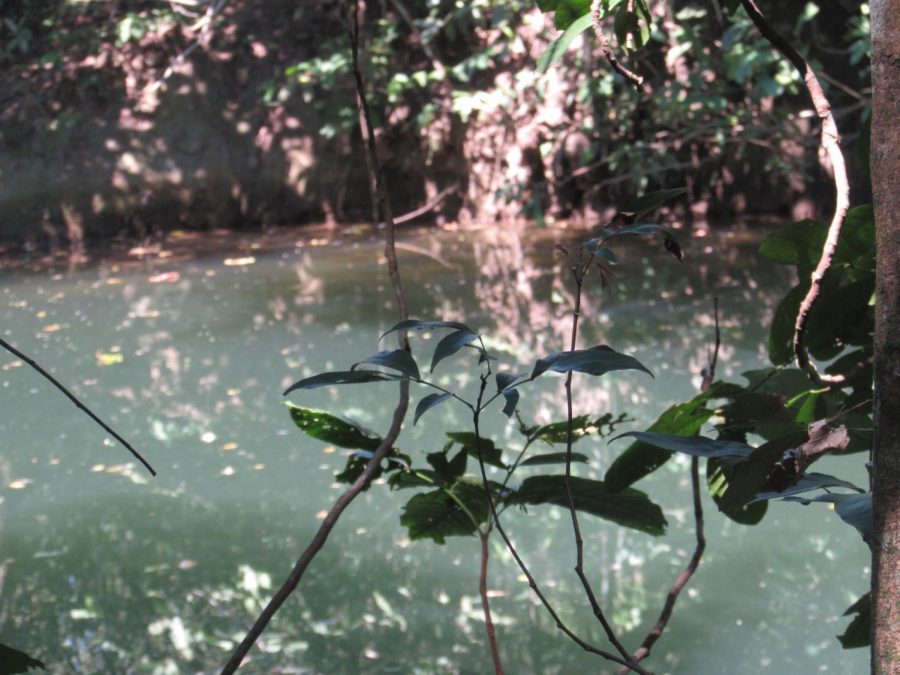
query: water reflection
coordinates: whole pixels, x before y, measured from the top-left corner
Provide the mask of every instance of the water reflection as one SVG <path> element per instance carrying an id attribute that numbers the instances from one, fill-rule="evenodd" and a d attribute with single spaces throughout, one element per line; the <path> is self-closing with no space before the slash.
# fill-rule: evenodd
<path id="1" fill-rule="evenodd" d="M 3 272 L 0 318 L 4 338 L 30 352 L 144 452 L 161 474 L 151 481 L 66 400 L 7 355 L 0 356 L 0 500 L 0 632 L 4 641 L 38 655 L 57 673 L 214 673 L 319 523 L 317 518 L 339 492 L 331 477 L 344 463 L 342 452 L 309 440 L 292 428 L 279 391 L 303 375 L 348 365 L 380 349 L 376 338 L 395 321 L 378 242 L 362 238 L 333 242 L 311 238 L 279 251 L 232 251 L 173 262 L 156 258 L 137 268 L 110 263 L 70 274 Z M 478 540 L 450 539 L 445 547 L 410 541 L 398 522 L 399 507 L 410 495 L 375 486 L 346 516 L 257 651 L 247 672 L 299 673 L 484 672 L 487 659 L 477 588 Z M 777 504 L 762 527 L 746 529 L 718 518 L 709 504 L 709 553 L 652 660 L 658 673 L 862 672 L 866 654 L 842 651 L 833 636 L 844 628 L 839 615 L 866 586 L 864 546 L 824 511 Z M 576 413 L 627 412 L 643 425 L 667 405 L 695 393 L 711 332 L 712 295 L 718 295 L 723 316 L 722 375 L 733 376 L 762 362 L 763 327 L 789 280 L 755 256 L 752 237 L 695 243 L 684 264 L 640 241 L 616 250 L 621 261 L 608 292 L 589 284 L 585 300 L 582 345 L 607 343 L 642 360 L 657 377 L 629 373 L 577 391 Z M 553 233 L 497 229 L 484 232 L 431 232 L 407 238 L 400 254 L 413 315 L 465 321 L 489 336 L 489 346 L 513 371 L 566 346 L 573 291 Z M 693 537 L 685 465 L 674 462 L 644 485 L 665 508 L 671 532 L 658 540 L 589 519 L 586 558 L 617 624 L 631 630 L 631 643 L 655 620 L 661 598 L 689 553 Z M 502 654 L 508 672 L 560 673 L 603 670 L 593 659 L 562 640 L 497 539 L 494 543 L 490 587 Z M 507 525 L 566 620 L 585 636 L 599 635 L 574 578 L 567 516 L 556 508 L 507 513 Z M 308 391 L 302 404 L 328 409 L 381 431 L 396 391 L 389 385 Z M 447 404 L 430 413 L 429 425 L 405 429 L 399 445 L 412 454 L 439 449 L 442 431 L 465 428 L 465 415 Z M 523 415 L 540 423 L 560 418 L 561 379 L 549 378 L 523 393 Z M 619 448 L 582 440 L 579 450 L 593 456 L 585 475 L 600 475 Z M 489 417 L 491 435 L 507 450 L 522 447 L 516 431 L 499 413 Z M 439 382 L 472 387 L 474 379 L 462 360 L 440 366 Z"/>

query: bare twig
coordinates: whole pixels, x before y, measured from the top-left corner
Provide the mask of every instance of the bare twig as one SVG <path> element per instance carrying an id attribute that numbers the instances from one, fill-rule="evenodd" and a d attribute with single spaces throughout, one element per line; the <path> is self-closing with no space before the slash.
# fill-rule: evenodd
<path id="1" fill-rule="evenodd" d="M 22 360 L 46 379 L 70 399 L 73 403 L 121 444 L 149 471 L 152 476 L 156 476 L 157 472 L 153 468 L 136 449 L 95 414 L 73 394 L 35 361 L 15 348 L 0 337 L 0 346 Z"/>
<path id="2" fill-rule="evenodd" d="M 601 51 L 613 69 L 639 90 L 640 90 L 644 78 L 630 70 L 619 62 L 614 53 L 610 45 L 603 28 L 601 19 L 602 5 L 602 0 L 592 0 L 591 7 L 592 26 L 596 37 L 600 45 Z"/>
<path id="3" fill-rule="evenodd" d="M 841 383 L 845 378 L 821 375 L 807 353 L 805 341 L 805 335 L 809 316 L 820 294 L 822 281 L 830 266 L 836 250 L 843 222 L 849 207 L 849 181 L 844 157 L 840 145 L 840 137 L 830 104 L 816 75 L 808 63 L 796 49 L 770 25 L 756 4 L 755 0 L 741 0 L 741 4 L 761 34 L 792 63 L 801 75 L 816 112 L 822 123 L 820 146 L 828 157 L 832 165 L 836 204 L 820 259 L 811 276 L 810 287 L 800 306 L 795 323 L 793 343 L 794 354 L 798 365 L 815 383 Z"/>
<path id="4" fill-rule="evenodd" d="M 696 542 L 694 550 L 687 564 L 670 588 L 657 621 L 633 656 L 636 661 L 641 661 L 649 655 L 654 644 L 662 635 L 671 617 L 676 602 L 681 592 L 697 570 L 706 546 L 704 531 L 704 521 L 700 491 L 699 457 L 691 457 L 691 479 Z M 718 299 L 714 297 L 715 338 L 713 347 L 708 359 L 708 365 L 704 372 L 701 390 L 705 391 L 712 385 L 715 377 L 721 340 L 718 310 Z M 618 675 L 626 675 L 628 668 L 621 668 Z"/>
<path id="5" fill-rule="evenodd" d="M 369 484 L 380 464 L 392 447 L 398 436 L 408 408 L 409 394 L 409 379 L 403 379 L 400 384 L 399 400 L 388 432 L 361 474 L 335 502 L 307 547 L 298 559 L 288 577 L 261 613 L 222 671 L 222 675 L 234 673 L 240 666 L 249 651 L 278 610 L 297 587 L 306 569 L 324 545 L 331 531 L 344 511 Z M 353 61 L 353 68 L 361 110 L 361 121 L 368 136 L 367 155 L 375 200 L 388 227 L 385 248 L 389 275 L 392 283 L 401 320 L 408 320 L 408 311 L 399 273 L 394 238 L 394 225 L 386 188 L 374 143 L 372 124 L 367 102 L 364 83 L 359 65 L 359 25 L 357 0 L 352 0 L 352 20 L 350 32 L 350 39 Z M 409 349 L 406 333 L 402 330 L 399 335 L 400 348 Z M 377 210 L 373 221 L 379 220 Z"/>
<path id="6" fill-rule="evenodd" d="M 489 553 L 490 528 L 485 532 L 480 533 L 481 547 L 481 558 L 479 588 L 485 621 L 489 647 L 491 652 L 495 675 L 503 675 L 504 673 L 496 639 L 496 632 L 492 619 L 487 588 L 487 580 Z"/>
<path id="7" fill-rule="evenodd" d="M 394 218 L 394 224 L 397 225 L 411 221 L 432 210 L 437 206 L 450 194 L 459 190 L 459 185 L 452 185 L 445 188 L 434 197 L 422 206 Z M 377 228 L 383 228 L 387 223 L 379 222 Z"/>

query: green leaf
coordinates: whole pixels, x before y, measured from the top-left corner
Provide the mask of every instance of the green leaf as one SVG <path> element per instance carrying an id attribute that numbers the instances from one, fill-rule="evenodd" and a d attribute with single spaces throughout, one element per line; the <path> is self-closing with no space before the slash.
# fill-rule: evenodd
<path id="1" fill-rule="evenodd" d="M 414 426 L 416 425 L 419 419 L 425 412 L 449 399 L 452 394 L 446 393 L 432 393 L 422 398 L 419 402 L 416 408 L 414 418 Z"/>
<path id="2" fill-rule="evenodd" d="M 498 392 L 501 392 L 519 379 L 520 375 L 509 373 L 496 373 L 495 378 Z"/>
<path id="3" fill-rule="evenodd" d="M 720 508 L 727 514 L 737 513 L 760 493 L 765 491 L 767 481 L 777 463 L 781 461 L 786 451 L 797 447 L 809 439 L 806 430 L 799 432 L 791 433 L 772 440 L 753 450 L 749 456 L 735 463 L 730 471 L 726 471 L 727 487 L 719 502 Z"/>
<path id="4" fill-rule="evenodd" d="M 650 432 L 628 432 L 616 437 L 613 441 L 625 437 L 633 437 L 644 443 L 673 452 L 678 452 L 692 456 L 708 458 L 715 457 L 747 457 L 753 452 L 754 448 L 746 444 L 734 441 L 720 441 L 701 436 L 685 436 L 665 434 Z"/>
<path id="5" fill-rule="evenodd" d="M 507 417 L 511 417 L 515 411 L 520 397 L 520 392 L 515 388 L 502 390 L 502 394 L 505 399 L 505 404 L 502 411 Z"/>
<path id="6" fill-rule="evenodd" d="M 555 353 L 545 356 L 537 361 L 530 377 L 532 381 L 548 370 L 561 373 L 574 372 L 580 372 L 596 376 L 600 376 L 608 372 L 619 370 L 639 370 L 653 376 L 651 372 L 646 368 L 635 358 L 615 351 L 608 346 L 600 345 L 589 349 Z"/>
<path id="7" fill-rule="evenodd" d="M 667 523 L 660 507 L 651 501 L 646 494 L 632 488 L 627 488 L 621 491 L 612 491 L 601 481 L 572 477 L 570 483 L 576 509 L 614 522 L 622 526 L 634 529 L 656 536 L 664 534 Z M 514 503 L 533 504 L 551 504 L 567 508 L 569 504 L 565 488 L 565 476 L 561 475 L 528 477 L 517 491 L 511 495 L 508 500 Z"/>
<path id="8" fill-rule="evenodd" d="M 441 339 L 437 345 L 434 352 L 430 369 L 433 372 L 440 361 L 454 354 L 477 338 L 477 334 L 467 329 L 463 330 L 457 330 Z"/>
<path id="9" fill-rule="evenodd" d="M 357 366 L 364 363 L 386 367 L 396 370 L 416 380 L 420 379 L 420 375 L 418 367 L 415 361 L 409 352 L 401 349 L 390 351 L 382 351 L 369 357 L 364 360 L 353 365 L 350 370 L 357 370 Z"/>
<path id="10" fill-rule="evenodd" d="M 867 592 L 856 601 L 844 612 L 843 616 L 855 615 L 843 635 L 837 636 L 844 650 L 871 646 L 871 592 Z"/>
<path id="11" fill-rule="evenodd" d="M 443 328 L 451 328 L 455 330 L 462 330 L 475 333 L 469 327 L 462 323 L 449 321 L 432 321 L 410 320 L 405 320 L 396 324 L 382 335 L 379 339 L 382 339 L 390 333 L 402 330 L 427 330 Z"/>
<path id="12" fill-rule="evenodd" d="M 396 490 L 409 488 L 428 487 L 433 487 L 439 482 L 437 474 L 433 470 L 421 469 L 414 469 L 416 470 L 399 471 L 392 474 L 388 481 L 390 488 Z"/>
<path id="13" fill-rule="evenodd" d="M 805 474 L 793 485 L 780 492 L 769 492 L 759 493 L 750 503 L 761 501 L 786 497 L 820 489 L 839 487 L 852 490 L 858 493 L 866 492 L 852 483 L 842 480 L 830 475 L 813 472 L 810 472 Z"/>
<path id="14" fill-rule="evenodd" d="M 761 254 L 777 263 L 797 266 L 799 275 L 801 280 L 807 279 L 817 264 L 827 235 L 827 225 L 810 219 L 790 223 L 764 239 L 759 248 Z"/>
<path id="15" fill-rule="evenodd" d="M 793 349 L 793 341 L 795 322 L 799 308 L 808 286 L 808 282 L 802 282 L 791 290 L 780 302 L 774 314 L 768 340 L 768 351 L 771 362 L 776 365 L 785 365 L 791 362 L 794 356 Z"/>
<path id="16" fill-rule="evenodd" d="M 724 398 L 744 390 L 739 386 L 715 381 L 706 391 L 699 394 L 690 401 L 673 406 L 664 412 L 646 431 L 681 436 L 694 436 L 715 412 L 705 406 L 707 401 L 718 398 Z M 616 490 L 628 487 L 662 466 L 671 456 L 673 452 L 651 445 L 636 440 L 616 458 L 607 471 L 604 480 L 610 489 Z"/>
<path id="17" fill-rule="evenodd" d="M 32 668 L 46 670 L 45 664 L 38 660 L 21 651 L 0 643 L 0 675 L 13 675 L 29 672 Z"/>
<path id="18" fill-rule="evenodd" d="M 461 450 L 456 454 L 452 460 L 448 460 L 448 454 L 446 450 L 441 452 L 431 453 L 426 456 L 428 463 L 434 468 L 435 476 L 442 484 L 452 484 L 465 473 L 468 455 L 465 450 Z"/>
<path id="19" fill-rule="evenodd" d="M 675 188 L 651 192 L 629 202 L 621 209 L 622 213 L 628 216 L 632 216 L 636 219 L 638 219 L 662 206 L 668 200 L 686 193 L 686 188 Z"/>
<path id="20" fill-rule="evenodd" d="M 441 489 L 415 495 L 404 506 L 400 520 L 402 525 L 408 528 L 410 539 L 430 539 L 439 544 L 443 544 L 447 536 L 468 536 L 477 534 L 479 525 L 489 517 L 489 508 L 482 484 L 460 479 L 449 490 L 453 495 L 448 494 L 448 489 Z M 459 500 L 478 522 L 474 522 L 456 500 Z"/>
<path id="21" fill-rule="evenodd" d="M 563 464 L 566 462 L 567 452 L 554 452 L 535 455 L 529 457 L 519 464 L 522 466 L 529 466 L 553 464 Z M 589 461 L 587 455 L 572 452 L 571 461 L 585 463 Z"/>
<path id="22" fill-rule="evenodd" d="M 328 372 L 305 378 L 293 384 L 284 391 L 282 395 L 286 395 L 298 389 L 312 389 L 326 386 L 342 384 L 357 384 L 384 381 L 394 381 L 401 378 L 395 375 L 372 370 L 356 369 L 358 370 Z"/>
<path id="23" fill-rule="evenodd" d="M 363 472 L 375 453 L 367 450 L 358 450 L 349 457 L 343 470 L 335 475 L 335 480 L 340 483 L 353 484 Z M 368 490 L 371 485 L 387 471 L 395 471 L 403 469 L 400 473 L 404 473 L 409 470 L 412 458 L 399 452 L 396 448 L 392 448 L 384 458 L 384 463 L 379 465 L 373 473 L 371 480 L 364 490 Z"/>
<path id="24" fill-rule="evenodd" d="M 546 72 L 549 67 L 562 58 L 576 37 L 591 27 L 592 20 L 589 12 L 574 21 L 566 28 L 563 34 L 546 48 L 537 60 L 536 67 L 538 72 Z M 548 11 L 543 8 L 542 11 Z"/>
<path id="25" fill-rule="evenodd" d="M 308 435 L 321 441 L 344 448 L 353 449 L 375 450 L 382 444 L 382 438 L 351 421 L 349 421 L 320 410 L 301 407 L 288 402 L 287 405 L 292 419 L 296 426 Z"/>
<path id="26" fill-rule="evenodd" d="M 708 489 L 714 501 L 721 511 L 730 519 L 737 523 L 750 526 L 758 524 L 768 511 L 768 502 L 766 501 L 752 503 L 730 511 L 725 511 L 722 506 L 723 499 L 729 487 L 729 478 L 733 475 L 735 466 L 744 460 L 737 458 L 724 458 L 720 459 L 712 458 L 707 461 L 706 472 Z"/>
<path id="27" fill-rule="evenodd" d="M 478 447 L 480 446 L 482 458 L 486 464 L 505 469 L 507 467 L 502 459 L 502 450 L 495 447 L 494 443 L 489 439 L 481 437 L 476 440 L 475 434 L 470 432 L 449 432 L 445 435 L 456 443 L 460 444 L 467 453 L 476 460 L 478 459 Z"/>

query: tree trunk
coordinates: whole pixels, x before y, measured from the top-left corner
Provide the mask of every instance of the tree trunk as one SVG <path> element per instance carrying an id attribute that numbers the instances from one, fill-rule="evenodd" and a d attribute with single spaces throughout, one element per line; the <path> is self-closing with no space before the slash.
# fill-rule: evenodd
<path id="1" fill-rule="evenodd" d="M 876 229 L 877 263 L 875 337 L 875 392 L 873 498 L 875 537 L 873 545 L 872 672 L 878 675 L 900 675 L 900 0 L 874 0 L 871 5 L 873 52 L 873 83 L 871 161 Z"/>

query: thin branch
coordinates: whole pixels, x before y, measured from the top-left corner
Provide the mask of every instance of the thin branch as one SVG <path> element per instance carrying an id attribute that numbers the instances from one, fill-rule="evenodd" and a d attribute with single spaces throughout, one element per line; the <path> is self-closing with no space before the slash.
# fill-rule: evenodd
<path id="1" fill-rule="evenodd" d="M 602 0 L 592 0 L 591 7 L 592 27 L 601 49 L 602 53 L 612 68 L 623 77 L 631 84 L 640 91 L 643 83 L 643 77 L 630 70 L 619 62 L 614 53 L 610 45 L 603 28 L 601 19 L 602 5 Z"/>
<path id="2" fill-rule="evenodd" d="M 80 409 L 102 428 L 111 435 L 122 445 L 149 471 L 152 476 L 156 476 L 157 472 L 153 468 L 136 449 L 95 414 L 73 394 L 35 361 L 0 338 L 0 346 L 22 360 L 51 383 L 66 396 Z"/>
<path id="3" fill-rule="evenodd" d="M 809 64 L 795 48 L 771 26 L 753 0 L 741 0 L 741 4 L 761 34 L 793 64 L 800 74 L 822 125 L 820 147 L 828 157 L 832 165 L 836 204 L 820 259 L 811 276 L 810 287 L 799 308 L 794 327 L 793 349 L 798 366 L 816 383 L 841 383 L 844 378 L 821 375 L 809 357 L 805 342 L 806 330 L 810 314 L 820 294 L 822 281 L 831 264 L 837 247 L 842 225 L 850 205 L 849 197 L 850 187 L 845 161 L 840 145 L 840 137 L 830 104 L 818 79 Z"/>
<path id="4" fill-rule="evenodd" d="M 480 414 L 483 408 L 482 404 L 488 377 L 483 374 L 473 417 L 476 452 L 486 499 L 488 503 L 493 523 L 509 551 L 528 582 L 530 587 L 561 631 L 584 650 L 621 665 L 629 665 L 634 670 L 642 675 L 652 675 L 637 663 L 628 661 L 617 654 L 594 646 L 580 637 L 564 623 L 542 591 L 502 525 L 493 497 L 488 479 L 480 441 Z"/>
<path id="5" fill-rule="evenodd" d="M 399 434 L 408 408 L 409 398 L 409 379 L 403 379 L 400 383 L 399 399 L 388 432 L 361 474 L 335 502 L 307 547 L 298 559 L 288 577 L 261 613 L 222 671 L 222 675 L 234 673 L 240 666 L 250 649 L 265 629 L 278 610 L 297 587 L 309 565 L 324 545 L 343 512 L 370 483 L 381 462 L 391 449 Z M 353 6 L 350 36 L 354 75 L 362 112 L 361 119 L 371 140 L 367 145 L 369 166 L 376 199 L 383 218 L 388 225 L 385 249 L 385 255 L 388 261 L 388 272 L 392 283 L 401 320 L 408 320 L 408 311 L 401 281 L 394 242 L 394 224 L 383 176 L 372 136 L 373 132 L 358 56 L 359 46 L 359 31 L 358 8 L 356 0 L 351 0 Z M 409 345 L 405 331 L 401 331 L 398 338 L 401 348 L 409 350 Z M 378 216 L 377 210 L 372 221 L 377 222 Z"/>
<path id="6" fill-rule="evenodd" d="M 412 211 L 403 214 L 394 218 L 394 224 L 397 225 L 413 220 L 437 207 L 448 195 L 459 190 L 459 185 L 452 185 L 445 188 L 434 197 L 422 206 Z M 376 227 L 383 228 L 386 224 L 381 221 Z"/>
<path id="7" fill-rule="evenodd" d="M 697 570 L 706 546 L 704 531 L 704 521 L 700 491 L 699 466 L 699 458 L 691 457 L 691 474 L 696 543 L 693 553 L 686 566 L 670 588 L 658 620 L 633 656 L 636 661 L 640 661 L 647 657 L 656 641 L 661 637 L 669 621 L 678 597 L 685 586 Z M 708 358 L 708 366 L 704 371 L 701 390 L 706 391 L 714 382 L 721 342 L 718 307 L 718 299 L 714 296 L 714 310 L 715 334 L 714 345 Z M 622 668 L 617 675 L 626 675 L 628 668 Z"/>
<path id="8" fill-rule="evenodd" d="M 482 604 L 486 627 L 486 631 L 493 662 L 495 675 L 503 675 L 504 673 L 499 653 L 496 637 L 496 632 L 492 619 L 487 588 L 487 583 L 489 552 L 489 544 L 490 530 L 480 534 L 481 546 L 481 558 L 479 588 Z"/>

